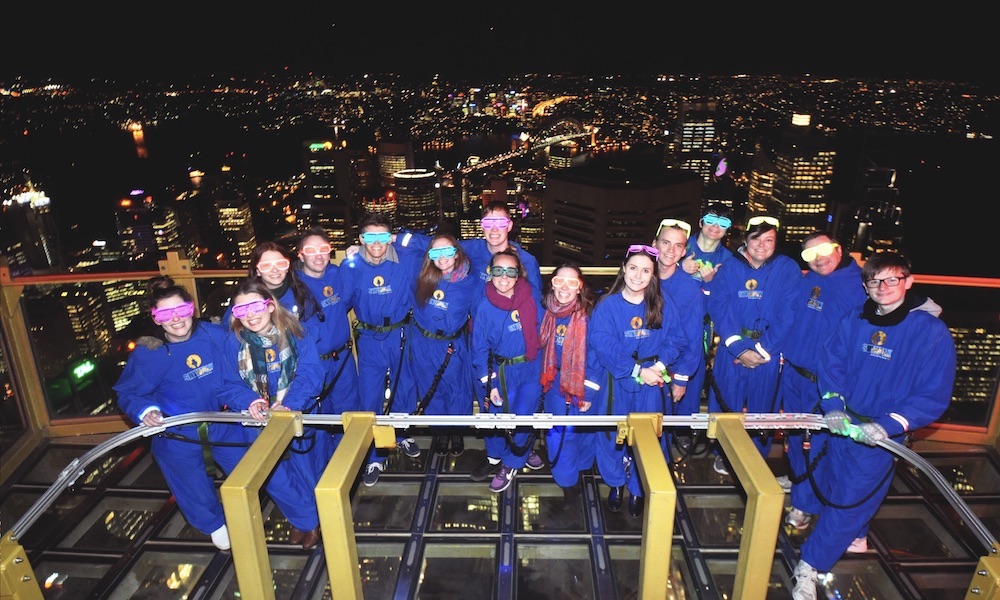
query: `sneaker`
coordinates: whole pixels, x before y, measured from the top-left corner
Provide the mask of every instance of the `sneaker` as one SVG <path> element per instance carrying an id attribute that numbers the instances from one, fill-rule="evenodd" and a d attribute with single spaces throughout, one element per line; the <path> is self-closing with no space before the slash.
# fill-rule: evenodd
<path id="1" fill-rule="evenodd" d="M 787 494 L 791 493 L 792 483 L 789 477 L 785 476 L 781 476 L 776 478 L 777 482 L 784 492 Z"/>
<path id="2" fill-rule="evenodd" d="M 867 536 L 861 537 L 855 539 L 847 549 L 846 552 L 851 553 L 859 554 L 860 553 L 865 553 L 868 551 L 868 547 Z"/>
<path id="3" fill-rule="evenodd" d="M 714 461 L 713 468 L 715 472 L 724 475 L 729 475 L 730 473 L 728 469 L 722 456 L 717 456 Z"/>
<path id="4" fill-rule="evenodd" d="M 488 457 L 470 473 L 470 478 L 474 481 L 483 481 L 493 476 L 501 467 L 501 462 L 498 458 L 494 463 Z"/>
<path id="5" fill-rule="evenodd" d="M 227 527 L 225 524 L 211 533 L 210 536 L 213 543 L 219 550 L 228 550 L 231 548 L 231 544 Z"/>
<path id="6" fill-rule="evenodd" d="M 374 485 L 378 482 L 381 473 L 385 468 L 384 464 L 380 462 L 373 462 L 368 464 L 363 476 L 363 481 L 366 486 L 370 487 Z"/>
<path id="7" fill-rule="evenodd" d="M 506 490 L 511 484 L 517 473 L 517 469 L 501 465 L 495 476 L 493 478 L 489 486 L 490 491 L 497 493 L 500 493 Z"/>
<path id="8" fill-rule="evenodd" d="M 526 462 L 525 467 L 531 470 L 539 470 L 544 466 L 544 462 L 542 458 L 535 452 L 533 450 Z"/>
<path id="9" fill-rule="evenodd" d="M 408 457 L 415 458 L 419 457 L 421 452 L 419 447 L 413 438 L 406 438 L 398 442 L 397 447 Z"/>
<path id="10" fill-rule="evenodd" d="M 452 436 L 450 439 L 450 454 L 453 456 L 460 456 L 464 451 L 464 440 L 462 436 Z"/>
<path id="11" fill-rule="evenodd" d="M 448 454 L 449 444 L 449 438 L 445 436 L 441 435 L 436 438 L 433 448 L 434 448 L 434 453 L 439 456 L 445 456 Z"/>
<path id="12" fill-rule="evenodd" d="M 818 576 L 817 570 L 801 559 L 796 566 L 792 575 L 795 580 L 795 584 L 792 593 L 793 600 L 817 600 L 817 589 L 816 585 Z"/>
<path id="13" fill-rule="evenodd" d="M 784 521 L 795 529 L 802 530 L 807 528 L 811 521 L 811 515 L 796 508 L 792 507 L 786 516 Z"/>

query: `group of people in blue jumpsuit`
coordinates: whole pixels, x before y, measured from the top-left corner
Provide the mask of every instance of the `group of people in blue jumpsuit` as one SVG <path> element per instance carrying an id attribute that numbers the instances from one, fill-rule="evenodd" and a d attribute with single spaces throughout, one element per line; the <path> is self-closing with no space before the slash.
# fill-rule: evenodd
<path id="1" fill-rule="evenodd" d="M 194 318 L 186 290 L 167 281 L 150 282 L 150 310 L 163 334 L 139 344 L 115 388 L 123 411 L 136 422 L 158 427 L 165 416 L 203 410 L 245 410 L 254 420 L 266 421 L 268 411 L 287 409 L 332 414 L 353 410 L 415 414 L 469 415 L 477 402 L 481 411 L 569 415 L 650 412 L 685 416 L 701 412 L 703 397 L 710 412 L 798 412 L 826 414 L 831 433 L 790 431 L 785 437 L 792 505 L 785 522 L 798 530 L 816 524 L 796 569 L 796 598 L 815 598 L 816 572 L 830 569 L 844 551 L 864 551 L 867 527 L 891 480 L 892 456 L 873 445 L 934 422 L 949 401 L 955 361 L 952 338 L 926 299 L 905 293 L 913 283 L 906 258 L 893 253 L 876 254 L 861 268 L 828 233 L 814 232 L 803 241 L 805 276 L 794 259 L 777 252 L 780 222 L 767 214 L 749 218 L 742 245 L 731 252 L 724 242 L 733 220 L 727 207 L 711 204 L 694 231 L 684 220 L 663 219 L 650 245 L 630 245 L 612 286 L 598 299 L 577 264 L 558 265 L 545 286 L 535 257 L 507 238 L 514 221 L 503 202 L 484 208 L 482 238 L 461 241 L 448 234 L 393 233 L 388 219 L 373 213 L 359 223 L 359 243 L 338 266 L 330 263 L 331 244 L 323 229 L 310 230 L 300 238 L 297 261 L 281 244 L 261 243 L 221 326 Z M 189 426 L 154 438 L 153 452 L 187 520 L 222 548 L 229 547 L 224 518 L 211 477 L 189 477 L 192 465 L 203 471 L 212 459 L 227 473 L 238 461 L 257 428 L 214 424 L 207 427 Z M 629 448 L 607 430 L 558 426 L 546 431 L 544 444 L 552 474 L 570 506 L 580 494 L 580 473 L 596 467 L 608 489 L 608 507 L 619 512 L 628 491 L 630 514 L 641 516 L 643 489 Z M 291 524 L 295 542 L 311 548 L 319 539 L 313 488 L 336 447 L 337 435 L 319 426 L 293 443 L 268 491 Z M 544 466 L 533 430 L 486 431 L 484 463 L 470 474 L 499 494 L 509 488 L 519 470 Z M 465 448 L 460 429 L 436 437 L 435 453 L 459 455 Z M 385 468 L 386 451 L 372 447 L 362 478 L 372 486 Z M 691 433 L 681 429 L 662 436 L 668 458 L 670 440 L 687 450 Z M 399 437 L 397 446 L 405 455 L 420 455 L 414 439 Z M 769 456 L 772 436 L 754 435 L 761 456 Z M 724 456 L 716 456 L 715 471 L 729 473 Z M 269 314 L 266 331 L 253 319 Z M 347 313 L 356 315 L 353 338 Z"/>

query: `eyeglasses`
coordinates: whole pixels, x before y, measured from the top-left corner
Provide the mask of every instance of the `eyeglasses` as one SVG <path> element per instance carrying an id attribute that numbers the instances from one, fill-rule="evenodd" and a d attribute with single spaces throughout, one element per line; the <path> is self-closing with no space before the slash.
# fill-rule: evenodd
<path id="1" fill-rule="evenodd" d="M 732 221 L 729 217 L 724 217 L 713 214 L 708 214 L 702 217 L 702 221 L 704 225 L 716 225 L 723 229 L 729 229 L 732 225 Z"/>
<path id="2" fill-rule="evenodd" d="M 454 246 L 443 246 L 445 247 L 432 248 L 428 250 L 428 258 L 431 260 L 436 260 L 440 258 L 450 258 L 456 256 L 457 252 L 457 248 Z"/>
<path id="3" fill-rule="evenodd" d="M 185 302 L 174 307 L 164 308 L 159 309 L 155 308 L 151 309 L 152 317 L 155 323 L 160 324 L 166 323 L 170 321 L 175 317 L 180 318 L 186 318 L 191 317 L 194 313 L 194 306 L 193 302 Z"/>
<path id="4" fill-rule="evenodd" d="M 504 276 L 513 279 L 518 277 L 519 271 L 517 267 L 508 267 L 492 266 L 489 272 L 492 277 L 498 278 Z"/>
<path id="5" fill-rule="evenodd" d="M 654 247 L 643 245 L 631 245 L 626 252 L 625 258 L 627 259 L 630 255 L 638 253 L 645 253 L 650 255 L 655 258 L 658 257 L 658 250 Z"/>
<path id="6" fill-rule="evenodd" d="M 900 282 L 904 280 L 907 277 L 898 277 L 895 276 L 881 279 L 867 279 L 864 283 L 867 288 L 874 289 L 879 288 L 880 284 L 884 283 L 886 287 L 894 287 L 898 286 Z"/>
<path id="7" fill-rule="evenodd" d="M 555 276 L 551 278 L 552 288 L 562 287 L 564 286 L 572 290 L 578 289 L 582 283 L 580 279 Z"/>
<path id="8" fill-rule="evenodd" d="M 256 300 L 246 303 L 235 305 L 232 308 L 232 313 L 235 318 L 240 319 L 246 318 L 250 313 L 257 314 L 261 313 L 271 304 L 272 300 L 268 298 L 269 299 L 264 299 Z"/>
<path id="9" fill-rule="evenodd" d="M 388 244 L 391 240 L 392 233 L 388 232 L 366 232 L 361 235 L 362 241 L 365 244 Z"/>
<path id="10" fill-rule="evenodd" d="M 751 217 L 748 221 L 748 228 L 759 225 L 763 223 L 769 224 L 777 229 L 780 223 L 778 219 L 774 217 L 768 216 L 757 216 Z"/>
<path id="11" fill-rule="evenodd" d="M 301 250 L 302 254 L 306 256 L 311 256 L 323 254 L 330 254 L 333 248 L 328 244 L 322 244 L 318 246 L 307 245 L 309 246 L 304 246 Z"/>
<path id="12" fill-rule="evenodd" d="M 685 231 L 687 237 L 690 237 L 692 228 L 690 224 L 681 220 L 670 218 L 668 218 L 661 221 L 656 233 L 657 238 L 664 227 L 677 227 Z"/>
<path id="13" fill-rule="evenodd" d="M 481 226 L 483 230 L 490 230 L 494 228 L 500 228 L 498 229 L 506 228 L 511 223 L 511 219 L 503 217 L 485 217 L 481 219 Z"/>
<path id="14" fill-rule="evenodd" d="M 839 243 L 825 242 L 815 246 L 802 250 L 801 255 L 802 259 L 806 262 L 811 262 L 819 256 L 827 257 L 831 255 L 839 245 Z"/>
<path id="15" fill-rule="evenodd" d="M 290 261 L 287 259 L 281 259 L 273 261 L 264 261 L 258 262 L 257 267 L 258 271 L 264 272 L 276 269 L 281 271 L 288 270 L 290 266 Z"/>

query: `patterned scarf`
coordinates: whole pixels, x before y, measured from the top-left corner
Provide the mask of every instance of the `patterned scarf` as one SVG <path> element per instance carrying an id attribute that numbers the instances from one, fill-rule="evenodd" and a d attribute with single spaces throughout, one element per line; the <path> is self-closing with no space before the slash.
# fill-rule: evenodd
<path id="1" fill-rule="evenodd" d="M 293 379 L 297 365 L 297 341 L 293 334 L 279 335 L 276 326 L 272 323 L 271 328 L 264 335 L 259 335 L 246 329 L 240 331 L 241 344 L 237 359 L 241 378 L 264 399 L 270 400 L 266 353 L 274 347 L 277 352 L 277 359 L 280 363 L 281 370 L 273 403 L 280 405 Z"/>
<path id="2" fill-rule="evenodd" d="M 544 391 L 548 391 L 555 379 L 556 371 L 556 337 L 555 333 L 556 319 L 570 317 L 563 343 L 562 358 L 560 368 L 560 393 L 570 402 L 579 407 L 584 398 L 585 391 L 584 384 L 586 373 L 586 339 L 587 321 L 580 307 L 578 297 L 571 304 L 564 306 L 559 305 L 555 298 L 551 296 L 546 300 L 546 310 L 541 323 L 541 339 L 543 351 L 543 361 L 541 381 Z"/>
<path id="3" fill-rule="evenodd" d="M 514 286 L 514 292 L 511 298 L 503 297 L 492 284 L 486 284 L 486 296 L 492 305 L 502 310 L 507 311 L 517 310 L 526 349 L 525 355 L 528 360 L 533 360 L 537 355 L 540 348 L 537 315 L 537 306 L 531 291 L 531 286 L 524 278 L 518 278 Z"/>
<path id="4" fill-rule="evenodd" d="M 449 274 L 442 274 L 441 279 L 447 282 L 452 283 L 466 279 L 470 269 L 470 264 L 466 262 L 458 267 L 454 268 Z"/>

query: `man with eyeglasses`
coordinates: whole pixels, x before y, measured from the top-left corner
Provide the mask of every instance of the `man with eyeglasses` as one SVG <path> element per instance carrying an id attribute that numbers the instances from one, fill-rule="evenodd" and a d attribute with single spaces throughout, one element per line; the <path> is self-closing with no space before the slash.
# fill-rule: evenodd
<path id="1" fill-rule="evenodd" d="M 894 454 L 876 445 L 889 439 L 902 443 L 908 433 L 939 420 L 950 403 L 956 368 L 956 350 L 946 324 L 918 306 L 924 299 L 912 298 L 910 290 L 914 282 L 908 259 L 894 251 L 872 254 L 861 270 L 861 280 L 868 297 L 863 306 L 840 321 L 828 343 L 818 373 L 821 406 L 830 434 L 827 440 L 825 502 L 818 515 L 816 527 L 801 548 L 800 560 L 792 573 L 796 581 L 791 596 L 796 600 L 816 600 L 818 572 L 828 572 L 851 545 L 867 534 L 869 521 L 873 518 L 891 486 L 895 464 Z"/>
<path id="2" fill-rule="evenodd" d="M 802 275 L 800 268 L 792 259 L 777 252 L 779 220 L 763 214 L 749 219 L 743 244 L 709 285 L 708 310 L 715 325 L 720 340 L 713 364 L 708 404 L 710 412 L 742 412 L 765 413 L 776 412 L 781 356 L 792 322 L 791 308 L 795 290 Z M 768 455 L 772 437 L 768 432 L 754 437 L 754 441 L 763 458 Z M 712 467 L 720 474 L 729 474 L 724 459 L 720 454 Z"/>
<path id="3" fill-rule="evenodd" d="M 401 376 L 405 367 L 405 334 L 414 302 L 416 279 L 422 257 L 411 252 L 398 253 L 391 243 L 390 221 L 387 216 L 372 212 L 362 218 L 358 225 L 360 248 L 358 252 L 342 261 L 339 269 L 340 285 L 347 310 L 354 310 L 356 318 L 355 328 L 360 386 L 360 410 L 383 414 L 391 412 L 412 413 L 416 407 L 415 396 L 408 387 L 409 377 Z M 374 486 L 385 467 L 385 454 L 373 447 L 362 479 L 366 486 Z M 397 445 L 407 457 L 419 457 L 421 451 L 413 438 L 397 436 Z"/>
<path id="4" fill-rule="evenodd" d="M 352 342 L 348 310 L 342 298 L 338 275 L 339 267 L 329 261 L 333 251 L 327 231 L 320 227 L 313 227 L 304 232 L 298 243 L 298 278 L 309 290 L 318 302 L 323 317 L 310 321 L 308 328 L 315 338 L 318 352 L 326 373 L 321 401 L 321 414 L 339 414 L 347 410 L 356 410 L 359 406 L 357 362 L 352 351 Z M 333 434 L 334 449 L 342 434 Z"/>
<path id="5" fill-rule="evenodd" d="M 801 258 L 809 268 L 797 286 L 793 306 L 794 323 L 783 351 L 785 362 L 779 387 L 780 407 L 785 413 L 820 413 L 820 394 L 816 378 L 820 363 L 826 356 L 825 344 L 844 317 L 860 308 L 866 297 L 863 287 L 858 285 L 862 269 L 851 256 L 847 254 L 833 236 L 825 232 L 815 231 L 806 236 L 802 243 Z M 826 433 L 790 429 L 785 431 L 785 449 L 790 475 L 778 477 L 778 482 L 787 493 L 791 492 L 791 508 L 785 518 L 786 523 L 799 530 L 807 528 L 814 514 L 818 513 L 822 505 L 811 482 L 820 483 L 824 481 L 823 470 L 830 463 L 823 457 Z"/>
<path id="6" fill-rule="evenodd" d="M 679 268 L 679 263 L 685 256 L 687 245 L 691 232 L 691 226 L 685 221 L 669 218 L 661 222 L 652 244 L 659 252 L 657 260 L 661 291 L 665 302 L 673 303 L 680 318 L 687 344 L 675 363 L 668 365 L 671 377 L 670 388 L 672 405 L 667 407 L 669 414 L 688 416 L 700 412 L 701 391 L 704 381 L 703 327 L 705 311 L 705 298 L 700 285 Z M 661 437 L 668 457 L 671 439 L 683 455 L 690 451 L 692 436 L 690 429 L 675 429 L 673 435 Z"/>

